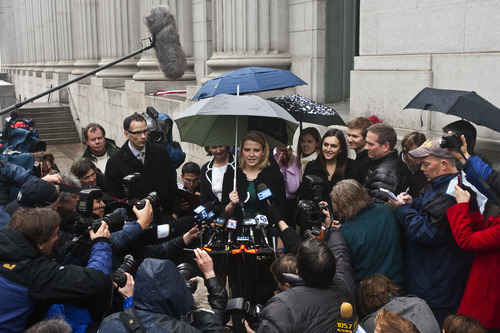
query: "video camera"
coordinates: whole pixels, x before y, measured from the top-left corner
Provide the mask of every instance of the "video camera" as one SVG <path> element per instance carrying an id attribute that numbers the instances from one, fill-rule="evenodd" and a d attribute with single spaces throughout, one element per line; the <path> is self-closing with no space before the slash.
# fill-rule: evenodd
<path id="1" fill-rule="evenodd" d="M 241 324 L 244 328 L 244 319 L 248 322 L 250 326 L 253 330 L 257 330 L 257 328 L 259 321 L 263 308 L 262 304 L 257 304 L 254 306 L 248 301 L 247 301 L 242 297 L 237 298 L 229 299 L 226 306 L 226 313 L 230 315 L 242 315 L 243 317 Z M 234 325 L 238 323 L 233 322 Z"/>
<path id="2" fill-rule="evenodd" d="M 79 192 L 79 199 L 77 211 L 84 216 L 76 221 L 74 227 L 75 230 L 78 234 L 82 234 L 87 231 L 89 227 L 95 232 L 100 228 L 102 220 L 108 225 L 110 232 L 116 231 L 122 229 L 124 222 L 123 216 L 118 210 L 105 215 L 101 218 L 96 219 L 92 218 L 94 200 L 102 198 L 102 191 L 99 189 L 84 189 Z"/>
<path id="3" fill-rule="evenodd" d="M 305 186 L 308 186 L 311 194 L 307 199 L 298 201 L 297 213 L 299 217 L 299 221 L 300 225 L 307 224 L 312 224 L 311 233 L 316 236 L 319 236 L 321 232 L 321 223 L 325 220 L 325 216 L 322 212 L 323 208 L 327 210 L 328 206 L 318 204 L 322 201 L 322 193 L 323 181 L 320 177 L 313 175 L 307 175 L 305 178 Z"/>
<path id="4" fill-rule="evenodd" d="M 445 149 L 448 148 L 454 148 L 458 150 L 462 145 L 462 142 L 458 133 L 450 133 L 441 137 L 439 144 L 441 148 Z"/>

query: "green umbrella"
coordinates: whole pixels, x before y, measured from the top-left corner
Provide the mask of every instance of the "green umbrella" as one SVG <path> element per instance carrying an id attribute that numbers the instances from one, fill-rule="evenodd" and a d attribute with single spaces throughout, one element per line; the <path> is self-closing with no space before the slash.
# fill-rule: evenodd
<path id="1" fill-rule="evenodd" d="M 243 135 L 250 130 L 256 130 L 265 134 L 271 147 L 286 145 L 292 143 L 294 133 L 299 123 L 285 110 L 277 104 L 257 96 L 250 95 L 240 96 L 220 94 L 211 98 L 207 98 L 195 103 L 182 112 L 180 116 L 175 119 L 183 142 L 190 142 L 202 146 L 233 145 L 237 147 Z"/>

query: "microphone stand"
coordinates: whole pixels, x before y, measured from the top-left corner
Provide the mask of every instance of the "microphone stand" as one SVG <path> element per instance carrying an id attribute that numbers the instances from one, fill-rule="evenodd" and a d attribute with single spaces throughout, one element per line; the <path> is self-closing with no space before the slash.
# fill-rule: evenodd
<path id="1" fill-rule="evenodd" d="M 122 57 L 88 72 L 81 75 L 73 79 L 59 85 L 44 92 L 20 102 L 19 102 L 1 110 L 0 111 L 0 115 L 7 113 L 44 96 L 52 93 L 71 84 L 94 74 L 100 71 L 108 68 L 123 61 L 133 57 L 143 52 L 155 47 L 156 40 L 154 35 L 149 37 L 150 45 L 144 47 L 140 49 Z"/>

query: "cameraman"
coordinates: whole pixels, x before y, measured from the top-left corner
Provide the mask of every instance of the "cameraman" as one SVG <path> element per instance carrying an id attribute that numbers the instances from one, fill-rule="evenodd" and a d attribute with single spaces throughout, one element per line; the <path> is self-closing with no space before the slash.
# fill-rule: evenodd
<path id="1" fill-rule="evenodd" d="M 322 332 L 331 331 L 340 315 L 340 307 L 344 300 L 354 305 L 355 287 L 353 276 L 353 269 L 351 265 L 349 252 L 341 231 L 333 226 L 328 213 L 323 209 L 323 213 L 327 216 L 324 223 L 326 244 L 314 238 L 305 240 L 299 247 L 296 259 L 297 272 L 304 284 L 279 293 L 268 301 L 261 314 L 257 332 Z"/>
<path id="2" fill-rule="evenodd" d="M 106 318 L 101 325 L 100 332 L 127 332 L 130 328 L 128 324 L 131 318 L 143 332 L 149 331 L 162 332 L 223 332 L 222 322 L 226 320 L 224 312 L 226 307 L 227 297 L 225 289 L 220 286 L 213 270 L 213 262 L 205 251 L 195 249 L 196 260 L 206 279 L 204 283 L 201 277 L 196 278 L 197 288 L 193 295 L 186 286 L 186 282 L 174 264 L 168 260 L 146 259 L 139 268 L 135 282 L 132 306 L 121 313 L 114 314 Z M 192 311 L 192 320 L 187 322 L 185 315 Z"/>

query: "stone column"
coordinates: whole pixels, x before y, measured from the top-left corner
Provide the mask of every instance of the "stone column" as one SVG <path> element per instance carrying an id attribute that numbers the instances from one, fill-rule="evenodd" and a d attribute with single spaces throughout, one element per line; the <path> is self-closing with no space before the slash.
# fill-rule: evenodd
<path id="1" fill-rule="evenodd" d="M 42 72 L 46 63 L 46 59 L 45 48 L 49 45 L 48 36 L 44 35 L 43 26 L 43 8 L 44 8 L 42 0 L 33 0 L 32 2 L 28 2 L 28 6 L 32 5 L 31 6 L 30 11 L 33 17 L 33 37 L 36 42 L 34 44 L 32 39 L 28 41 L 28 46 L 35 45 L 35 55 L 34 59 L 35 63 L 33 68 L 35 73 L 37 77 L 41 76 L 41 72 Z"/>
<path id="2" fill-rule="evenodd" d="M 140 31 L 138 14 L 139 10 L 139 2 L 131 0 L 106 0 L 101 3 L 102 23 L 102 28 L 100 32 L 102 36 L 102 58 L 99 66 L 107 64 L 140 48 Z M 140 56 L 135 57 L 125 60 L 111 67 L 97 73 L 96 76 L 100 78 L 126 79 L 131 77 L 138 71 L 137 62 Z"/>
<path id="3" fill-rule="evenodd" d="M 72 72 L 73 75 L 80 75 L 97 68 L 101 57 L 100 49 L 102 34 L 99 5 L 99 0 L 75 0 L 72 2 L 74 11 L 73 28 L 73 32 L 75 47 L 75 53 L 77 60 L 74 65 L 75 68 Z"/>
<path id="4" fill-rule="evenodd" d="M 288 2 L 277 0 L 238 1 L 232 2 L 221 0 L 213 0 L 213 20 L 212 24 L 213 34 L 213 49 L 211 58 L 207 62 L 207 66 L 213 71 L 208 75 L 208 79 L 228 71 L 247 66 L 256 66 L 289 69 L 291 65 L 291 61 L 288 51 Z"/>
<path id="5" fill-rule="evenodd" d="M 72 27 L 72 21 L 74 18 L 72 7 L 71 0 L 58 0 L 56 10 L 57 34 L 57 61 L 58 59 L 56 74 L 69 74 L 73 71 L 75 62 L 74 57 L 74 49 Z"/>
<path id="6" fill-rule="evenodd" d="M 57 61 L 57 43 L 58 33 L 56 23 L 56 4 L 54 0 L 46 0 L 40 4 L 42 9 L 41 12 L 42 17 L 41 20 L 43 37 L 43 41 L 44 45 L 43 50 L 44 59 L 47 60 L 44 67 L 42 72 L 46 74 L 45 77 L 51 80 L 52 74 L 56 71 Z"/>

